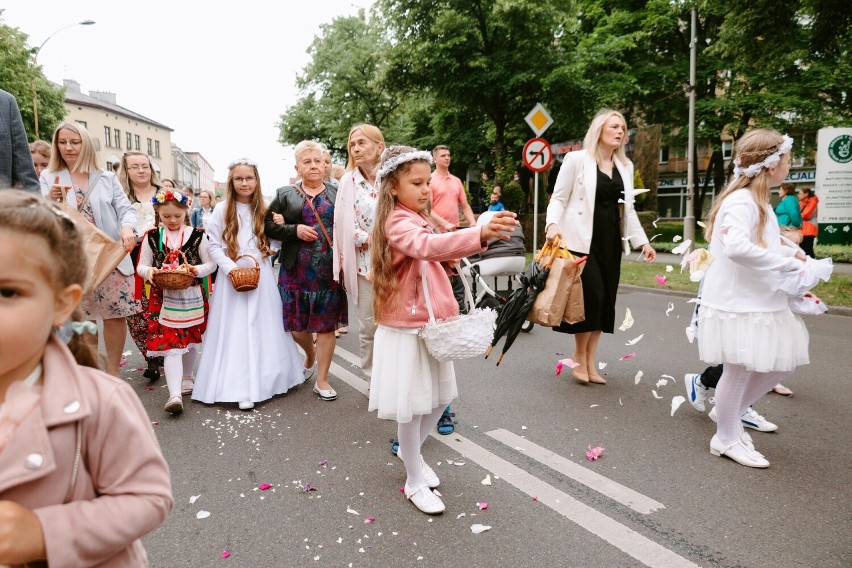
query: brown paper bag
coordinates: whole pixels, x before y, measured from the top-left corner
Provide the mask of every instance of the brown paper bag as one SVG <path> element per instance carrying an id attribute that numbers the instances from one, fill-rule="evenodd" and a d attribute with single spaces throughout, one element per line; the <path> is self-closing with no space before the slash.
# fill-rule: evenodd
<path id="1" fill-rule="evenodd" d="M 527 316 L 527 320 L 540 325 L 551 327 L 559 325 L 563 318 L 568 298 L 567 293 L 575 271 L 573 259 L 557 257 L 552 260 L 549 274 L 544 287 L 538 294 Z"/>
<path id="2" fill-rule="evenodd" d="M 83 240 L 85 251 L 85 255 L 89 263 L 88 278 L 84 286 L 84 293 L 91 292 L 108 277 L 128 253 L 121 244 L 115 241 L 108 235 L 87 220 L 78 210 L 66 204 L 62 208 L 74 221 L 83 234 Z"/>
<path id="3" fill-rule="evenodd" d="M 568 288 L 566 296 L 567 300 L 562 319 L 565 323 L 572 324 L 584 321 L 585 317 L 583 288 L 581 278 L 581 274 L 585 265 L 585 261 L 577 264 L 573 261 L 568 261 L 572 266 L 572 279 Z"/>

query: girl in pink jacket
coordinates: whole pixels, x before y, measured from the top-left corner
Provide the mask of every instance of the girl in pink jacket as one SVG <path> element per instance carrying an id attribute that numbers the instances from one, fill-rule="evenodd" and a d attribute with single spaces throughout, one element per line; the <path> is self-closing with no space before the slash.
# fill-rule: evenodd
<path id="1" fill-rule="evenodd" d="M 96 356 L 81 333 L 97 333 L 94 323 L 80 321 L 78 308 L 88 268 L 81 235 L 71 218 L 40 197 L 14 190 L 0 191 L 0 566 L 46 562 L 51 567 L 136 567 L 149 565 L 140 538 L 161 524 L 173 505 L 169 472 L 146 413 L 132 389 L 122 381 L 96 369 Z M 58 336 L 70 337 L 68 346 Z"/>
<path id="2" fill-rule="evenodd" d="M 424 513 L 435 514 L 444 511 L 445 505 L 431 490 L 439 485 L 439 479 L 422 457 L 420 449 L 445 408 L 458 395 L 453 362 L 439 362 L 429 354 L 417 331 L 429 320 L 423 293 L 421 266 L 425 263 L 425 271 L 436 320 L 455 317 L 460 313 L 447 275 L 453 260 L 484 250 L 486 241 L 495 238 L 507 239 L 517 222 L 513 213 L 500 211 L 487 225 L 440 234 L 426 210 L 431 194 L 429 183 L 432 159 L 430 153 L 403 146 L 393 146 L 384 151 L 377 177 L 379 195 L 372 235 L 372 272 L 374 318 L 378 326 L 375 338 L 369 410 L 377 410 L 379 418 L 396 420 L 398 424 L 399 456 L 404 462 L 407 476 L 404 488 L 405 496 Z"/>

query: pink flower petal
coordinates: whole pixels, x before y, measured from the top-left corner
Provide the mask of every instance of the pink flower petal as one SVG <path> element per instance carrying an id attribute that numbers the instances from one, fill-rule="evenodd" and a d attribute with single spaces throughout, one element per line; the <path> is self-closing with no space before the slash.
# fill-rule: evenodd
<path id="1" fill-rule="evenodd" d="M 265 491 L 272 488 L 272 485 L 268 483 L 263 483 L 259 485 L 259 489 L 262 491 Z"/>
<path id="2" fill-rule="evenodd" d="M 329 464 L 328 460 L 322 460 L 317 464 L 323 467 L 327 468 Z"/>
<path id="3" fill-rule="evenodd" d="M 230 557 L 230 552 L 226 550 L 224 550 L 220 555 L 222 559 L 226 559 Z"/>
<path id="4" fill-rule="evenodd" d="M 622 360 L 622 361 L 627 359 L 632 358 L 636 356 L 636 352 L 631 352 L 619 358 Z"/>
<path id="5" fill-rule="evenodd" d="M 532 500 L 534 501 L 532 502 L 538 502 L 539 500 L 537 496 L 533 496 Z"/>
<path id="6" fill-rule="evenodd" d="M 160 421 L 155 421 L 151 423 L 153 424 L 151 425 L 156 426 L 160 425 Z"/>
<path id="7" fill-rule="evenodd" d="M 366 517 L 364 521 L 365 524 L 371 524 L 375 522 L 375 518 L 373 517 Z"/>
<path id="8" fill-rule="evenodd" d="M 667 281 L 667 277 L 665 275 L 661 275 L 657 274 L 655 276 L 657 284 L 661 286 L 665 286 Z"/>
<path id="9" fill-rule="evenodd" d="M 478 505 L 479 510 L 484 510 L 488 509 L 488 505 L 489 506 L 487 502 L 477 502 L 477 507 Z"/>
<path id="10" fill-rule="evenodd" d="M 149 386 L 144 388 L 149 391 L 153 391 L 154 389 L 154 387 L 151 387 Z"/>
<path id="11" fill-rule="evenodd" d="M 601 453 L 606 449 L 603 447 L 597 447 L 593 448 L 589 445 L 586 455 L 588 461 L 595 461 L 600 458 Z"/>

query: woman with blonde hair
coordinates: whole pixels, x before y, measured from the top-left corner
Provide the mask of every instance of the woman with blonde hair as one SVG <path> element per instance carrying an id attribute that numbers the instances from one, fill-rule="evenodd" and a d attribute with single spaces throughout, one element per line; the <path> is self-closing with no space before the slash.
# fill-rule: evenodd
<path id="1" fill-rule="evenodd" d="M 359 124 L 350 129 L 347 143 L 348 155 L 347 170 L 341 178 L 338 190 L 338 200 L 335 206 L 334 278 L 339 281 L 341 272 L 346 291 L 357 307 L 357 316 L 359 324 L 359 346 L 361 369 L 368 378 L 372 373 L 373 345 L 376 326 L 373 320 L 372 286 L 369 280 L 371 236 L 379 190 L 375 186 L 375 176 L 385 145 L 384 138 L 379 128 L 368 124 Z"/>
<path id="2" fill-rule="evenodd" d="M 652 262 L 656 257 L 633 206 L 635 193 L 633 185 L 634 169 L 624 150 L 628 140 L 626 121 L 619 111 L 605 109 L 598 112 L 587 131 L 581 151 L 570 152 L 565 158 L 556 180 L 553 194 L 546 214 L 546 237 L 548 244 L 561 235 L 563 243 L 577 256 L 589 255 L 581 277 L 583 283 L 585 320 L 574 324 L 563 323 L 554 330 L 575 335 L 575 348 L 572 358 L 579 366 L 573 369 L 574 379 L 582 383 L 606 384 L 606 380 L 597 373 L 596 353 L 602 332 L 614 333 L 615 306 L 620 273 L 622 250 L 629 253 L 628 242 L 635 248 L 641 247 L 646 262 Z"/>
<path id="3" fill-rule="evenodd" d="M 98 168 L 93 140 L 84 126 L 74 122 L 61 122 L 53 133 L 51 159 L 47 169 L 41 173 L 40 182 L 43 195 L 54 201 L 65 202 L 79 211 L 86 219 L 130 251 L 136 246 L 138 216 L 114 173 Z M 105 281 L 85 295 L 81 303 L 81 309 L 88 320 L 103 319 L 103 331 L 106 350 L 106 372 L 119 377 L 120 363 L 127 332 L 126 317 L 138 313 L 142 308 L 134 296 L 133 265 L 129 253 Z"/>
<path id="4" fill-rule="evenodd" d="M 135 272 L 145 234 L 156 226 L 154 209 L 152 199 L 161 186 L 158 176 L 149 157 L 141 151 L 126 151 L 122 157 L 118 177 L 122 186 L 138 216 L 138 237 L 136 245 L 131 253 L 131 257 Z M 142 309 L 139 313 L 128 316 L 127 321 L 131 337 L 146 361 L 147 367 L 143 372 L 143 376 L 153 381 L 160 378 L 160 368 L 163 363 L 163 357 L 147 357 L 148 323 L 148 294 L 142 278 L 138 274 L 134 274 L 134 288 L 135 298 L 140 301 Z"/>

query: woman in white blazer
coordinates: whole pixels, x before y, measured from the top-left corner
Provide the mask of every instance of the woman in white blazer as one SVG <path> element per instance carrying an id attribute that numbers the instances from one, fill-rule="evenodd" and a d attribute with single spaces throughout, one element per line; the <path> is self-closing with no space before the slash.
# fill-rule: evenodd
<path id="1" fill-rule="evenodd" d="M 641 247 L 646 261 L 653 262 L 656 256 L 634 210 L 633 164 L 626 156 L 624 148 L 628 138 L 626 123 L 622 113 L 604 108 L 595 116 L 585 136 L 583 150 L 569 153 L 564 160 L 556 181 L 546 217 L 546 238 L 549 243 L 559 234 L 569 250 L 580 256 L 589 255 L 581 277 L 584 291 L 585 321 L 574 324 L 562 324 L 554 330 L 574 334 L 576 346 L 572 359 L 580 365 L 573 369 L 573 376 L 578 382 L 605 384 L 597 369 L 596 352 L 602 332 L 614 333 L 615 305 L 619 279 L 622 248 L 629 253 L 628 242 L 635 248 Z"/>
<path id="2" fill-rule="evenodd" d="M 43 195 L 54 201 L 65 202 L 79 210 L 81 214 L 101 230 L 124 246 L 129 252 L 136 245 L 138 217 L 115 174 L 100 169 L 97 164 L 94 146 L 91 136 L 83 126 L 74 122 L 64 122 L 59 124 L 53 134 L 51 158 L 47 169 L 42 172 L 39 182 Z M 106 372 L 119 377 L 120 362 L 127 332 L 126 317 L 141 311 L 141 306 L 135 295 L 132 262 L 128 254 L 105 281 L 83 298 L 80 306 L 86 317 L 92 320 L 102 319 L 106 352 Z"/>

